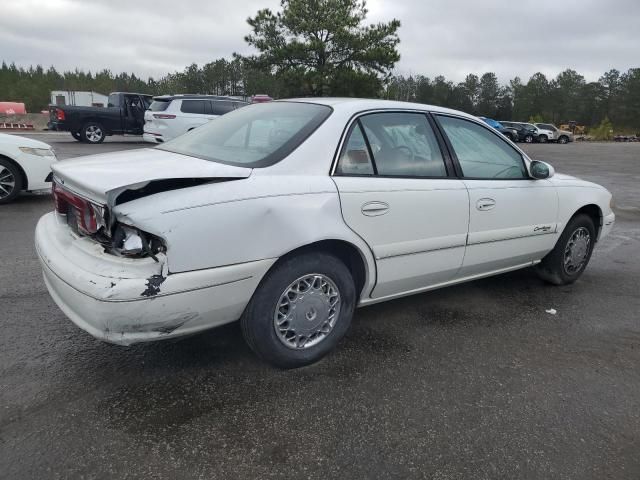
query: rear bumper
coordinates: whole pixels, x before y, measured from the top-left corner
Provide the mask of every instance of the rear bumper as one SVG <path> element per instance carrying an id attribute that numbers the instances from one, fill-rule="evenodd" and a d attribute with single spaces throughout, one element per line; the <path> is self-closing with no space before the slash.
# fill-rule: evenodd
<path id="1" fill-rule="evenodd" d="M 36 229 L 36 249 L 43 268 L 44 281 L 54 301 L 75 324 L 95 337 L 108 342 L 125 345 L 186 335 L 238 320 L 258 284 L 275 260 L 264 260 L 229 266 L 175 274 L 167 274 L 166 257 L 159 257 L 159 264 L 151 259 L 129 259 L 106 254 L 101 246 L 89 239 L 75 237 L 55 212 L 41 217 Z"/>
<path id="2" fill-rule="evenodd" d="M 47 123 L 47 127 L 49 130 L 56 131 L 67 131 L 69 130 L 65 123 L 64 122 L 50 121 Z"/>
<path id="3" fill-rule="evenodd" d="M 143 141 L 145 142 L 157 144 L 161 143 L 165 143 L 162 135 L 161 134 L 157 134 L 149 133 L 145 132 L 144 134 L 143 132 Z"/>

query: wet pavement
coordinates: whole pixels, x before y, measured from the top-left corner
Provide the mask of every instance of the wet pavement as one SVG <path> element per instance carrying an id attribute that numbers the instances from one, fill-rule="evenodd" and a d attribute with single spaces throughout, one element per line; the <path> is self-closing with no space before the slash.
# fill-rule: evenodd
<path id="1" fill-rule="evenodd" d="M 46 293 L 32 243 L 37 218 L 52 208 L 50 196 L 24 195 L 14 204 L 0 208 L 0 478 L 200 478 L 204 479 L 259 478 L 492 478 L 589 479 L 640 478 L 640 202 L 640 144 L 527 145 L 532 157 L 551 161 L 557 170 L 597 181 L 613 191 L 619 218 L 611 236 L 598 245 L 588 270 L 575 285 L 560 287 L 545 286 L 529 269 L 357 310 L 350 332 L 335 352 L 317 365 L 293 371 L 279 371 L 260 363 L 246 346 L 236 323 L 180 341 L 121 347 L 98 342 L 68 321 Z M 101 146 L 81 145 L 65 135 L 34 135 L 53 145 L 60 157 L 145 146 L 135 139 L 110 138 Z"/>

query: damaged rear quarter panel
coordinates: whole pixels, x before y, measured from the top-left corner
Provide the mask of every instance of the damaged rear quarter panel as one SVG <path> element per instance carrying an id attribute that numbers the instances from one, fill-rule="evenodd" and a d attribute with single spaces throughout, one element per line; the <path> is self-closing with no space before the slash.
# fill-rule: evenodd
<path id="1" fill-rule="evenodd" d="M 344 240 L 356 246 L 365 259 L 368 272 L 375 272 L 374 262 L 368 246 L 346 226 L 343 220 L 336 186 L 328 175 L 306 175 L 302 176 L 261 174 L 240 180 L 199 186 L 182 190 L 165 192 L 117 206 L 113 211 L 120 220 L 163 238 L 166 243 L 169 272 L 174 273 L 237 264 L 257 260 L 277 258 L 299 247 L 325 239 Z"/>

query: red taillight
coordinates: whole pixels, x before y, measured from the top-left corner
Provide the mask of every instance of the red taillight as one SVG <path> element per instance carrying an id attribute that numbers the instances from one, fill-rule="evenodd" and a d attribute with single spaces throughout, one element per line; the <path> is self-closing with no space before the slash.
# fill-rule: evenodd
<path id="1" fill-rule="evenodd" d="M 94 234 L 98 231 L 98 222 L 96 216 L 96 209 L 100 207 L 95 206 L 90 202 L 62 188 L 58 183 L 54 181 L 52 187 L 55 209 L 58 213 L 66 215 L 69 213 L 69 209 L 73 209 L 73 213 L 77 221 L 78 228 L 81 232 L 89 235 Z"/>
<path id="2" fill-rule="evenodd" d="M 64 121 L 65 119 L 65 114 L 63 110 L 58 108 L 56 110 L 56 117 L 58 121 Z"/>
<path id="3" fill-rule="evenodd" d="M 153 114 L 153 117 L 157 119 L 175 119 L 176 117 L 176 115 L 168 114 Z"/>

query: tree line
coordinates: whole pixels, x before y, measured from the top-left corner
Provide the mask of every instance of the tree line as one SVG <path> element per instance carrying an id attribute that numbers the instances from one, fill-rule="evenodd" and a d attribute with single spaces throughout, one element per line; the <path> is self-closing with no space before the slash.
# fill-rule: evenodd
<path id="1" fill-rule="evenodd" d="M 233 55 L 231 59 L 222 58 L 203 65 L 191 64 L 181 72 L 170 73 L 158 79 L 143 79 L 133 74 L 112 72 L 108 69 L 93 73 L 80 70 L 59 72 L 53 66 L 45 70 L 42 66 L 25 68 L 3 62 L 0 68 L 0 100 L 22 101 L 30 112 L 46 109 L 52 90 L 88 90 L 106 94 L 113 91 L 137 92 L 157 95 L 187 93 L 244 96 L 262 93 L 278 98 L 305 96 L 340 96 L 382 98 L 438 105 L 502 120 L 534 120 L 560 124 L 570 121 L 589 126 L 609 126 L 611 121 L 617 129 L 640 131 L 640 67 L 623 72 L 609 70 L 597 81 L 588 81 L 576 71 L 567 69 L 551 80 L 540 72 L 525 81 L 518 77 L 502 85 L 494 73 L 468 74 L 463 82 L 453 82 L 442 76 L 432 78 L 422 75 L 394 75 L 393 70 L 400 57 L 398 50 L 400 22 L 396 19 L 375 24 L 365 24 L 368 12 L 364 0 L 281 0 L 280 11 L 263 9 L 247 20 L 252 32 L 244 39 L 257 53 L 249 56 Z"/>
<path id="2" fill-rule="evenodd" d="M 535 74 L 525 82 L 517 76 L 506 85 L 501 85 L 494 73 L 489 72 L 479 76 L 470 73 L 462 82 L 454 83 L 439 75 L 433 79 L 421 75 L 392 77 L 385 90 L 385 98 L 444 106 L 495 119 L 506 120 L 547 122 L 559 124 L 574 121 L 581 125 L 596 126 L 608 120 L 619 129 L 640 130 L 640 68 L 633 68 L 623 73 L 613 69 L 605 73 L 596 81 L 587 82 L 583 76 L 569 68 L 550 80 L 542 73 Z"/>

